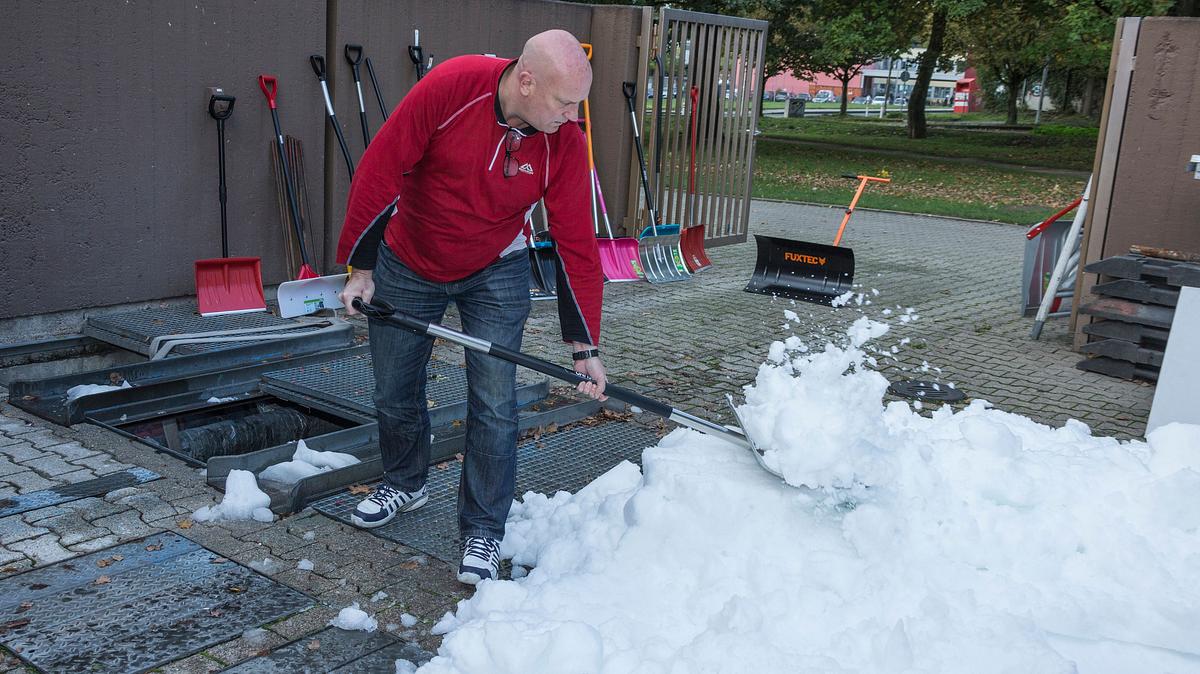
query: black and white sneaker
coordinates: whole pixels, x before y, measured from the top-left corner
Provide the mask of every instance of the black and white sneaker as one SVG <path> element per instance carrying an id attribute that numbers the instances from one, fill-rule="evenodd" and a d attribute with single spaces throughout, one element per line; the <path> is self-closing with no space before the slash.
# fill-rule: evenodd
<path id="1" fill-rule="evenodd" d="M 424 485 L 416 492 L 404 492 L 386 483 L 382 483 L 371 495 L 359 503 L 350 519 L 353 524 L 361 528 L 373 528 L 387 524 L 396 514 L 417 509 L 429 501 Z"/>
<path id="2" fill-rule="evenodd" d="M 491 538 L 469 536 L 463 541 L 462 548 L 463 554 L 457 578 L 460 582 L 470 585 L 475 585 L 485 579 L 497 579 L 499 575 L 499 541 Z"/>

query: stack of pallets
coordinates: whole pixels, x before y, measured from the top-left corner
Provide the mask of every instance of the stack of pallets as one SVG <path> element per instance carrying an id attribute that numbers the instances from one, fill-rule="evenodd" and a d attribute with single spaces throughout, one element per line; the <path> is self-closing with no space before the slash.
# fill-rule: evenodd
<path id="1" fill-rule="evenodd" d="M 1101 274 L 1100 282 L 1090 290 L 1095 296 L 1080 307 L 1080 312 L 1092 316 L 1094 321 L 1082 329 L 1092 340 L 1079 350 L 1089 356 L 1077 364 L 1077 368 L 1123 378 L 1157 381 L 1181 286 L 1200 286 L 1200 264 L 1133 253 L 1104 259 L 1088 265 L 1084 271 Z"/>

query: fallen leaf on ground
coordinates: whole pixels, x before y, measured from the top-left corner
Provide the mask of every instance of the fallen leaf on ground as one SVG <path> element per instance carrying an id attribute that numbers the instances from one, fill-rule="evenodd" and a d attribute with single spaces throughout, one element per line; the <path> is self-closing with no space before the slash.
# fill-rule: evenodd
<path id="1" fill-rule="evenodd" d="M 162 550 L 163 546 L 160 544 L 153 544 L 151 545 L 146 545 L 145 550 L 153 552 Z"/>
<path id="2" fill-rule="evenodd" d="M 111 578 L 106 575 L 102 575 L 95 580 L 93 584 L 98 585 L 107 584 L 111 582 Z"/>
<path id="3" fill-rule="evenodd" d="M 34 605 L 32 601 L 23 601 L 17 609 L 16 612 L 18 613 L 22 613 L 32 608 Z"/>
<path id="4" fill-rule="evenodd" d="M 182 529 L 187 529 L 192 528 L 193 524 L 192 520 L 188 519 L 185 519 L 177 522 L 178 527 Z"/>
<path id="5" fill-rule="evenodd" d="M 318 640 L 314 640 L 310 642 L 306 646 L 308 650 L 313 651 L 320 649 L 320 643 Z"/>
<path id="6" fill-rule="evenodd" d="M 351 494 L 358 495 L 368 494 L 372 491 L 371 487 L 364 485 L 352 485 L 347 489 Z"/>

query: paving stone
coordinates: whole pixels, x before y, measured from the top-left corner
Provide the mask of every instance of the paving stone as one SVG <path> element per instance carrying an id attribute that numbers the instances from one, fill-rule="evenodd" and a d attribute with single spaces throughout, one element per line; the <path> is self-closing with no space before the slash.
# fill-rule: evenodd
<path id="1" fill-rule="evenodd" d="M 64 443 L 45 447 L 46 452 L 54 454 L 68 460 L 77 460 L 97 456 L 99 452 L 87 449 L 78 442 L 74 441 Z"/>
<path id="2" fill-rule="evenodd" d="M 27 470 L 27 469 L 20 465 L 11 461 L 7 458 L 0 456 L 0 477 L 15 473 L 18 473 Z"/>
<path id="3" fill-rule="evenodd" d="M 100 497 L 88 497 L 64 504 L 59 507 L 79 512 L 85 521 L 91 521 L 128 510 L 128 508 L 110 503 Z"/>
<path id="4" fill-rule="evenodd" d="M 90 469 L 76 468 L 73 472 L 55 476 L 55 479 L 60 480 L 67 484 L 74 484 L 94 479 L 98 476 Z"/>
<path id="5" fill-rule="evenodd" d="M 103 475 L 132 467 L 128 464 L 119 462 L 104 454 L 100 454 L 95 456 L 69 461 L 74 465 L 88 468 L 94 471 L 99 475 Z"/>
<path id="6" fill-rule="evenodd" d="M 61 546 L 54 534 L 48 534 L 35 538 L 28 539 L 7 545 L 10 549 L 21 552 L 32 559 L 39 565 L 48 564 L 75 556 L 72 552 Z"/>
<path id="7" fill-rule="evenodd" d="M 0 447 L 0 455 L 16 463 L 21 463 L 46 456 L 46 452 L 34 448 L 32 444 L 23 441 L 3 447 Z"/>
<path id="8" fill-rule="evenodd" d="M 152 533 L 156 530 L 143 522 L 136 509 L 96 519 L 91 522 L 97 527 L 101 527 L 124 539 L 134 538 Z"/>
<path id="9" fill-rule="evenodd" d="M 37 459 L 22 462 L 27 468 L 31 468 L 46 477 L 52 478 L 79 470 L 78 466 L 68 463 L 60 457 L 50 455 L 46 455 Z"/>
<path id="10" fill-rule="evenodd" d="M 16 561 L 26 558 L 24 554 L 18 551 L 10 550 L 4 547 L 0 546 L 0 567 L 3 567 Z"/>
<path id="11" fill-rule="evenodd" d="M 312 608 L 266 626 L 267 629 L 281 636 L 289 642 L 312 634 L 328 626 L 329 621 L 336 617 L 342 607 L 334 608 L 322 605 L 317 605 Z"/>
<path id="12" fill-rule="evenodd" d="M 14 486 L 20 494 L 26 494 L 51 488 L 61 484 L 58 481 L 46 478 L 31 470 L 25 472 L 14 474 L 5 477 L 5 481 Z"/>
<path id="13" fill-rule="evenodd" d="M 204 653 L 199 653 L 152 670 L 158 674 L 206 674 L 224 669 L 227 665 Z"/>
<path id="14" fill-rule="evenodd" d="M 109 534 L 104 536 L 68 546 L 68 548 L 74 552 L 83 553 L 93 552 L 111 547 L 119 543 L 121 539 L 114 535 Z"/>
<path id="15" fill-rule="evenodd" d="M 0 519 L 0 545 L 9 545 L 16 542 L 36 537 L 48 533 L 48 529 L 27 524 L 20 515 L 12 515 Z"/>
<path id="16" fill-rule="evenodd" d="M 107 529 L 99 528 L 84 520 L 78 512 L 68 511 L 58 515 L 38 521 L 38 526 L 47 528 L 58 536 L 60 544 L 67 547 L 106 536 L 110 533 Z"/>
<path id="17" fill-rule="evenodd" d="M 118 500 L 115 504 L 131 507 L 141 513 L 143 521 L 148 522 L 176 516 L 177 512 L 175 507 L 163 501 L 158 494 L 150 493 L 140 493 L 127 496 Z"/>

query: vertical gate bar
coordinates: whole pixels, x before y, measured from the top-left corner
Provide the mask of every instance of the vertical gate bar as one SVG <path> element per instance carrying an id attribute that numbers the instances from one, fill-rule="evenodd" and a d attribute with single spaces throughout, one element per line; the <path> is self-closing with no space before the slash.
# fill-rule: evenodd
<path id="1" fill-rule="evenodd" d="M 682 67 L 685 51 L 683 37 L 684 29 L 691 22 L 673 21 L 671 59 L 668 70 L 672 78 L 672 104 L 668 109 L 670 117 L 667 127 L 666 145 L 669 162 L 670 179 L 666 182 L 666 187 L 671 190 L 672 211 L 674 216 L 673 222 L 683 228 L 683 207 L 686 188 L 686 183 L 681 184 L 681 178 L 686 170 L 686 158 L 681 150 L 679 137 L 682 129 L 682 114 L 686 107 L 687 99 Z"/>
<path id="2" fill-rule="evenodd" d="M 732 235 L 736 234 L 743 212 L 748 208 L 747 197 L 744 188 L 744 183 L 741 179 L 747 167 L 746 154 L 749 144 L 747 136 L 753 133 L 753 120 L 747 117 L 748 99 L 753 95 L 757 95 L 757 89 L 751 86 L 750 53 L 755 41 L 755 30 L 743 29 L 737 52 L 738 58 L 737 79 L 740 83 L 739 93 L 737 97 L 735 114 L 736 124 L 735 153 L 735 180 L 731 188 L 734 195 L 734 201 L 730 219 L 730 227 L 727 234 Z"/>
<path id="3" fill-rule="evenodd" d="M 753 133 L 753 129 L 756 128 L 762 99 L 761 93 L 751 102 L 752 112 L 752 123 L 749 138 L 750 143 L 747 155 L 747 166 L 745 170 L 745 183 L 744 192 L 747 206 L 742 215 L 742 220 L 739 224 L 740 232 L 744 237 L 748 237 L 749 204 L 752 194 L 752 186 L 757 140 Z M 760 79 L 759 74 L 765 66 L 764 61 L 769 28 L 764 26 L 758 33 L 758 40 L 754 54 L 754 68 L 751 72 L 753 76 Z"/>
<path id="4" fill-rule="evenodd" d="M 741 70 L 743 63 L 744 42 L 747 30 L 741 28 L 735 28 L 730 53 L 730 62 L 729 79 L 731 83 L 731 98 L 729 102 L 728 113 L 730 124 L 729 155 L 728 161 L 729 169 L 725 191 L 729 196 L 723 221 L 725 234 L 732 230 L 741 197 L 740 182 L 741 175 L 740 154 L 742 133 L 741 107 L 740 102 L 742 93 L 741 80 Z M 737 86 L 736 94 L 733 94 L 734 86 Z"/>
<path id="5" fill-rule="evenodd" d="M 661 144 L 664 157 L 663 166 L 667 172 L 660 176 L 655 188 L 656 197 L 660 206 L 661 219 L 664 224 L 677 224 L 674 214 L 674 207 L 668 187 L 670 183 L 670 168 L 669 155 L 674 101 L 671 93 L 674 83 L 670 75 L 675 41 L 673 33 L 679 22 L 672 20 L 670 10 L 661 12 L 659 27 L 662 36 L 660 42 L 661 46 L 659 54 L 663 69 L 662 83 L 666 93 L 662 95 L 663 111 L 661 115 L 656 112 L 656 129 L 661 121 L 660 136 L 656 136 L 656 145 Z"/>
<path id="6" fill-rule="evenodd" d="M 717 159 L 716 152 L 718 141 L 718 126 L 719 118 L 716 108 L 716 61 L 713 48 L 715 41 L 716 26 L 706 24 L 704 35 L 704 50 L 703 55 L 706 72 L 701 96 L 704 127 L 704 135 L 706 143 L 705 154 L 705 202 L 704 219 L 706 223 L 714 223 L 716 204 L 718 197 L 714 188 L 714 177 Z"/>
<path id="7" fill-rule="evenodd" d="M 731 69 L 729 59 L 731 53 L 732 29 L 723 26 L 720 33 L 719 51 L 720 59 L 719 79 L 722 83 L 718 90 L 720 115 L 720 153 L 717 165 L 719 169 L 717 187 L 720 197 L 717 219 L 719 229 L 724 233 L 727 229 L 728 207 L 732 198 L 727 187 L 731 171 L 730 163 L 730 144 L 732 133 L 732 127 L 729 112 L 729 100 L 726 96 L 726 92 L 732 89 L 730 82 Z"/>

